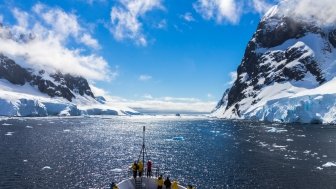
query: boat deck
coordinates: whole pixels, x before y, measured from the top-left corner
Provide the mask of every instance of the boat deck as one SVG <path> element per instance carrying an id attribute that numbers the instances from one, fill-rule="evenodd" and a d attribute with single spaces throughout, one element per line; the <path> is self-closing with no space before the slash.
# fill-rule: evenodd
<path id="1" fill-rule="evenodd" d="M 144 189 L 157 189 L 156 178 L 139 177 L 138 176 L 137 181 L 141 181 L 142 178 L 142 187 L 139 188 Z M 137 189 L 140 187 L 136 187 L 136 183 L 134 178 L 131 178 L 124 180 L 116 185 L 120 188 L 118 189 Z M 186 188 L 179 185 L 179 189 L 186 189 Z M 164 186 L 163 186 L 163 189 L 167 188 Z"/>

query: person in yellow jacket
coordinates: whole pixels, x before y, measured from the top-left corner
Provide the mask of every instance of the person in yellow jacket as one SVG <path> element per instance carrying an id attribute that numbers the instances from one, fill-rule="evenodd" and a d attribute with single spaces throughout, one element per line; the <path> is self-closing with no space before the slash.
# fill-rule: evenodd
<path id="1" fill-rule="evenodd" d="M 143 168 L 143 162 L 141 161 L 140 160 L 138 164 L 139 170 L 138 168 L 139 173 L 139 177 L 142 177 L 143 171 L 144 166 Z"/>
<path id="2" fill-rule="evenodd" d="M 157 183 L 157 187 L 158 185 L 157 189 L 162 189 L 163 187 L 164 182 L 163 179 L 162 175 L 161 174 L 159 178 L 158 176 Z"/>
<path id="3" fill-rule="evenodd" d="M 172 189 L 178 189 L 178 183 L 175 179 L 175 181 L 173 181 L 172 185 Z"/>
<path id="4" fill-rule="evenodd" d="M 133 174 L 134 180 L 137 176 L 137 171 L 139 167 L 137 163 L 136 162 L 135 160 L 131 167 L 133 172 Z"/>

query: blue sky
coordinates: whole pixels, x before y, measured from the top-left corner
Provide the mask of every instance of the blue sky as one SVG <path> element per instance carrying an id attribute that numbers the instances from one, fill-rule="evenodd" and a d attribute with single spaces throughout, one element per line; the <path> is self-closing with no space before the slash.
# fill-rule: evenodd
<path id="1" fill-rule="evenodd" d="M 72 73 L 79 69 L 78 74 L 86 76 L 99 94 L 108 95 L 115 100 L 137 108 L 141 108 L 143 103 L 145 108 L 156 109 L 147 103 L 157 104 L 169 101 L 169 106 L 183 106 L 189 112 L 199 108 L 201 112 L 211 109 L 220 98 L 225 89 L 229 87 L 231 79 L 230 73 L 235 71 L 243 56 L 246 45 L 255 31 L 262 14 L 271 6 L 271 2 L 263 0 L 240 1 L 230 0 L 185 0 L 181 1 L 151 0 L 62 0 L 56 1 L 8 0 L 0 4 L 0 18 L 4 24 L 18 31 L 37 33 L 41 31 L 35 25 L 42 25 L 43 29 L 40 35 L 45 36 L 42 44 L 50 44 L 48 30 L 53 32 L 52 36 L 58 39 L 57 49 L 65 49 L 76 58 L 80 59 L 78 65 L 72 63 L 65 58 L 58 64 L 51 62 L 49 67 L 61 68 Z M 95 63 L 91 67 L 89 62 L 81 62 L 82 58 L 94 55 L 90 60 Z M 32 61 L 36 59 L 31 58 L 30 64 L 42 64 Z M 54 27 L 53 22 L 61 23 Z M 83 66 L 83 70 L 77 67 Z M 13 56 L 19 53 L 15 52 Z"/>

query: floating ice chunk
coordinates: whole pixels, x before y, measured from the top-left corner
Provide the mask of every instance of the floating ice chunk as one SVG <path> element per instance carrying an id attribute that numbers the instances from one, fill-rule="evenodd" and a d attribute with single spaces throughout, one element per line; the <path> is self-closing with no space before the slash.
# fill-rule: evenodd
<path id="1" fill-rule="evenodd" d="M 272 147 L 277 148 L 286 148 L 288 146 L 284 146 L 278 145 L 274 143 L 272 146 Z"/>
<path id="2" fill-rule="evenodd" d="M 302 153 L 308 154 L 312 151 L 306 150 Z"/>
<path id="3" fill-rule="evenodd" d="M 14 132 L 8 132 L 4 135 L 8 136 L 12 136 Z"/>
<path id="4" fill-rule="evenodd" d="M 25 159 L 25 160 L 22 161 L 25 162 L 25 163 L 29 161 Z"/>
<path id="5" fill-rule="evenodd" d="M 316 167 L 317 170 L 323 170 L 323 168 L 321 167 Z"/>
<path id="6" fill-rule="evenodd" d="M 221 132 L 219 131 L 214 130 L 209 132 L 213 133 L 217 134 Z"/>
<path id="7" fill-rule="evenodd" d="M 324 164 L 323 163 L 322 167 L 331 167 L 336 166 L 336 163 L 332 162 L 328 162 Z"/>
<path id="8" fill-rule="evenodd" d="M 53 169 L 49 166 L 46 166 L 41 169 L 43 170 L 49 170 Z"/>
<path id="9" fill-rule="evenodd" d="M 276 133 L 280 133 L 287 132 L 287 130 L 282 128 L 268 127 L 266 128 L 269 129 L 265 132 Z"/>
<path id="10" fill-rule="evenodd" d="M 8 126 L 13 125 L 8 123 L 4 123 L 1 125 L 6 126 Z"/>
<path id="11" fill-rule="evenodd" d="M 306 135 L 296 135 L 299 137 L 306 137 Z"/>
<path id="12" fill-rule="evenodd" d="M 123 170 L 119 168 L 115 168 L 115 169 L 110 170 L 113 172 L 122 172 Z"/>
<path id="13" fill-rule="evenodd" d="M 267 143 L 263 142 L 259 142 L 259 143 L 261 147 L 265 147 L 269 146 Z"/>
<path id="14" fill-rule="evenodd" d="M 32 129 L 34 127 L 30 126 L 26 126 L 26 128 Z"/>
<path id="15" fill-rule="evenodd" d="M 291 139 L 286 139 L 287 142 L 293 142 L 295 140 Z"/>
<path id="16" fill-rule="evenodd" d="M 326 158 L 327 158 L 327 155 L 324 155 L 321 157 Z"/>
<path id="17" fill-rule="evenodd" d="M 62 131 L 64 132 L 70 132 L 72 130 L 66 129 L 64 130 Z"/>

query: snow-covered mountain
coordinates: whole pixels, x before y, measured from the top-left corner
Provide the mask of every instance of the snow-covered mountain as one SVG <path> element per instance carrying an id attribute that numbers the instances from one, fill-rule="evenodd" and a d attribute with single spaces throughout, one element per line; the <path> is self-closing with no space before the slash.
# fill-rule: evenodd
<path id="1" fill-rule="evenodd" d="M 119 115 L 138 114 L 138 112 L 126 107 L 117 107 L 113 104 L 106 101 L 104 97 L 95 97 L 86 79 L 80 76 L 73 76 L 69 74 L 63 74 L 59 72 L 49 73 L 43 70 L 36 71 L 28 68 L 24 68 L 11 59 L 0 53 L 0 115 L 5 116 L 33 116 L 66 115 L 76 116 L 79 115 Z"/>
<path id="2" fill-rule="evenodd" d="M 214 116 L 230 119 L 246 119 L 276 122 L 324 123 L 336 123 L 336 25 L 326 25 L 314 21 L 314 18 L 308 19 L 295 18 L 288 16 L 279 10 L 279 6 L 275 6 L 268 11 L 259 23 L 257 30 L 248 44 L 243 59 L 237 70 L 237 78 L 231 87 L 224 94 L 213 113 Z"/>
<path id="3" fill-rule="evenodd" d="M 14 57 L 0 52 L 0 116 L 32 116 L 69 115 L 73 116 L 82 115 L 120 115 L 139 114 L 138 112 L 127 107 L 118 105 L 111 102 L 100 96 L 96 97 L 92 91 L 87 80 L 80 76 L 76 76 L 69 74 L 65 74 L 58 71 L 32 68 L 24 61 L 25 57 Z M 28 43 L 36 37 L 33 33 L 23 33 L 13 32 L 10 28 L 3 26 L 0 22 L 0 38 L 9 42 L 14 41 L 17 43 Z M 19 65 L 13 58 L 21 60 Z"/>

